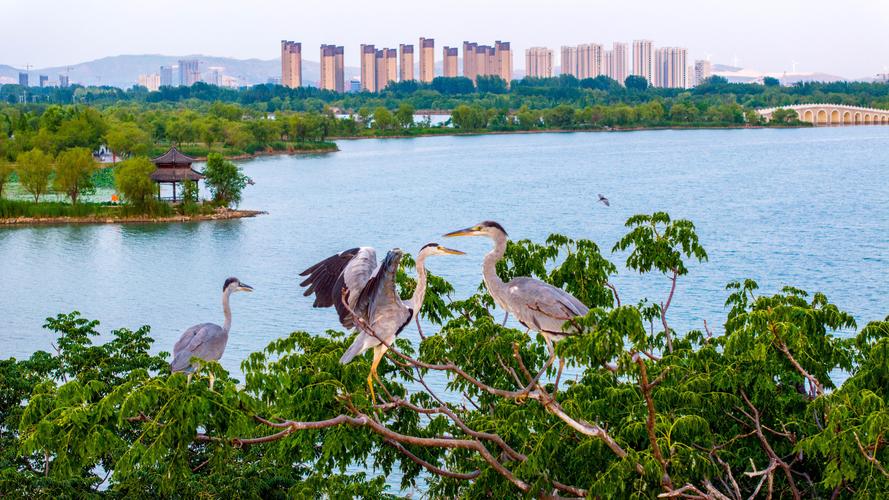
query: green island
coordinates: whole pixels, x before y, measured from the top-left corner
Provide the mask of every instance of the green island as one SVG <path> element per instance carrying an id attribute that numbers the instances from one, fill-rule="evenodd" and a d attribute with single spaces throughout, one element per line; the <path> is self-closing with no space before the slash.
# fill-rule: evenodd
<path id="1" fill-rule="evenodd" d="M 670 327 L 670 306 L 684 299 L 674 285 L 708 256 L 692 223 L 659 212 L 631 217 L 611 252 L 627 252 L 626 267 L 651 279 L 675 283 L 663 302 L 638 301 L 611 283 L 617 268 L 593 241 L 552 234 L 545 242 L 510 241 L 496 271 L 503 280 L 530 275 L 565 290 L 590 306 L 588 315 L 566 319 L 565 331 L 575 331 L 549 355 L 542 341 L 524 331 L 503 326 L 484 287 L 469 297 L 455 297 L 452 285 L 432 274 L 420 315 L 436 328 L 417 341 L 398 338 L 379 367 L 378 401 L 371 401 L 366 385 L 371 352 L 344 366 L 337 361 L 354 337 L 335 330 L 317 336 L 282 324 L 278 338 L 242 361 L 243 380 L 236 380 L 214 361 L 202 365 L 193 377 L 170 372 L 168 352 L 153 354 L 150 327 L 115 329 L 98 343 L 99 323 L 74 312 L 47 318 L 45 326 L 57 351 L 35 353 L 29 358 L 0 360 L 0 490 L 11 498 L 235 497 L 240 498 L 397 498 L 386 480 L 399 473 L 402 492 L 420 488 L 433 498 L 880 498 L 889 494 L 889 446 L 889 317 L 862 326 L 823 294 L 787 287 L 772 295 L 761 293 L 752 279 L 726 285 L 727 318 L 717 334 L 704 321 L 700 328 L 682 333 Z M 396 279 L 401 298 L 408 298 L 417 284 L 407 271 L 416 263 L 406 256 Z M 555 355 L 566 361 L 572 374 L 559 381 L 552 368 Z M 446 377 L 447 388 L 425 383 L 432 376 Z"/>
<path id="2" fill-rule="evenodd" d="M 145 161 L 174 147 L 197 160 L 235 160 L 270 154 L 328 153 L 338 150 L 334 139 L 550 131 L 603 131 L 675 128 L 810 127 L 793 110 L 778 109 L 766 123 L 754 109 L 820 101 L 889 109 L 889 85 L 877 83 L 803 83 L 785 88 L 769 77 L 763 84 L 736 84 L 717 76 L 692 89 L 651 88 L 643 77 L 631 76 L 622 84 L 603 76 L 581 80 L 565 75 L 557 78 L 513 80 L 509 85 L 497 77 L 478 77 L 476 84 L 465 78 L 436 78 L 428 85 L 414 81 L 393 83 L 380 93 L 341 94 L 314 88 L 291 89 L 277 85 L 261 85 L 240 89 L 229 89 L 198 83 L 190 87 L 164 87 L 152 93 L 139 86 L 126 90 L 109 87 L 26 88 L 8 84 L 0 87 L 0 221 L 20 223 L 51 221 L 182 220 L 256 214 L 249 211 L 221 213 L 220 208 L 236 205 L 239 200 L 215 195 L 209 204 L 198 200 L 196 188 L 177 206 L 150 200 L 147 183 L 129 182 L 130 193 L 118 184 L 139 169 L 131 165 L 139 162 L 146 173 Z M 110 150 L 112 164 L 88 165 L 87 153 Z M 78 199 L 80 194 L 93 195 L 98 187 L 108 195 L 103 199 Z M 447 114 L 447 118 L 433 124 L 432 115 Z"/>

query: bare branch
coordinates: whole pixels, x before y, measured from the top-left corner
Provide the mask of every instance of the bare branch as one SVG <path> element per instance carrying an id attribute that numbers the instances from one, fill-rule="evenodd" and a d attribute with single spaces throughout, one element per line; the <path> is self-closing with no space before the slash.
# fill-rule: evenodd
<path id="1" fill-rule="evenodd" d="M 661 318 L 664 329 L 665 336 L 668 352 L 673 353 L 672 339 L 672 335 L 666 319 L 666 315 L 675 292 L 678 274 L 678 270 L 674 268 L 672 271 L 672 275 L 671 279 L 672 283 L 670 292 L 667 299 L 666 304 L 661 303 Z"/>
<path id="2" fill-rule="evenodd" d="M 480 470 L 475 470 L 469 473 L 459 473 L 446 470 L 438 467 L 418 457 L 402 445 L 396 441 L 388 439 L 384 439 L 384 442 L 392 446 L 417 464 L 422 466 L 434 474 L 445 477 L 463 480 L 471 480 L 476 478 L 481 474 Z"/>
<path id="3" fill-rule="evenodd" d="M 877 440 L 877 444 L 874 445 L 874 450 L 872 455 L 867 453 L 866 449 L 862 444 L 857 433 L 853 431 L 853 435 L 855 439 L 858 448 L 861 453 L 866 460 L 874 465 L 884 476 L 889 477 L 889 473 L 883 466 L 876 457 L 879 443 L 881 440 L 881 435 Z"/>
<path id="4" fill-rule="evenodd" d="M 634 357 L 640 369 L 640 386 L 646 403 L 648 416 L 647 415 L 646 428 L 651 445 L 653 454 L 655 458 L 661 466 L 663 487 L 668 491 L 673 490 L 672 481 L 668 472 L 668 465 L 663 455 L 657 440 L 655 429 L 656 417 L 656 411 L 653 400 L 652 394 L 652 390 L 663 378 L 667 374 L 667 369 L 653 382 L 649 384 L 646 365 L 643 359 L 636 354 Z"/>
<path id="5" fill-rule="evenodd" d="M 741 412 L 750 419 L 762 449 L 766 452 L 770 459 L 770 465 L 765 470 L 758 473 L 744 473 L 751 477 L 764 474 L 768 479 L 770 497 L 773 483 L 771 472 L 777 467 L 780 467 L 784 473 L 790 487 L 793 497 L 797 500 L 801 497 L 793 476 L 791 467 L 777 455 L 765 436 L 760 419 L 760 414 L 757 408 L 752 404 L 747 396 L 745 391 L 741 390 L 741 396 L 752 413 L 748 413 L 743 411 Z"/>
<path id="6" fill-rule="evenodd" d="M 609 282 L 605 282 L 605 286 L 612 290 L 612 292 L 616 301 L 616 303 L 617 307 L 621 307 L 621 301 L 618 292 L 616 288 L 613 284 Z"/>

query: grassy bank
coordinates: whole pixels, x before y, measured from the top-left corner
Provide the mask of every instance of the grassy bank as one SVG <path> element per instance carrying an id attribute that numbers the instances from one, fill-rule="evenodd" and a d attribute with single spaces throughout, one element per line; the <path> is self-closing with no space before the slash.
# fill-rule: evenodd
<path id="1" fill-rule="evenodd" d="M 47 218 L 66 217 L 70 218 L 89 217 L 96 217 L 113 218 L 139 216 L 156 217 L 163 217 L 175 215 L 181 211 L 166 203 L 152 203 L 143 208 L 139 208 L 122 204 L 83 202 L 75 205 L 67 202 L 43 201 L 36 203 L 32 201 L 0 199 L 0 218 L 6 219 L 15 218 Z M 194 213 L 209 213 L 213 211 L 212 206 L 194 205 L 198 208 Z"/>

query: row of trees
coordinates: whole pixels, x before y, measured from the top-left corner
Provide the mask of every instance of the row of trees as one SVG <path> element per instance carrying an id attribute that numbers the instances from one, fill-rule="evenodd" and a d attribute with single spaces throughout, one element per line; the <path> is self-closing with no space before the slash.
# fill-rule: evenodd
<path id="1" fill-rule="evenodd" d="M 37 199 L 46 192 L 48 166 L 56 156 L 70 163 L 68 152 L 76 149 L 79 159 L 104 144 L 122 159 L 158 153 L 172 143 L 198 155 L 206 155 L 213 151 L 234 155 L 272 148 L 280 150 L 303 145 L 334 146 L 324 142 L 330 136 L 350 137 L 412 130 L 421 133 L 432 130 L 430 122 L 415 122 L 415 108 L 408 102 L 400 102 L 394 111 L 384 106 L 359 108 L 354 115 L 337 116 L 329 109 L 323 112 L 280 112 L 273 115 L 254 111 L 237 104 L 216 102 L 194 109 L 146 108 L 135 103 L 98 109 L 82 105 L 12 106 L 0 108 L 0 160 L 17 161 L 24 178 L 35 181 L 22 183 Z M 544 110 L 524 106 L 514 111 L 502 104 L 491 106 L 461 104 L 453 109 L 450 124 L 464 130 L 592 129 L 607 127 L 633 127 L 761 124 L 756 113 L 737 104 L 687 100 L 656 100 L 638 104 L 599 104 L 582 107 L 561 104 Z M 59 185 L 58 191 L 70 193 L 73 202 L 81 192 L 89 192 L 90 184 L 58 175 L 60 182 L 74 183 L 74 187 Z M 775 113 L 774 124 L 796 124 L 799 119 L 793 111 Z"/>
<path id="2" fill-rule="evenodd" d="M 666 105 L 658 100 L 633 106 L 624 104 L 608 105 L 599 105 L 577 108 L 567 105 L 559 105 L 551 109 L 539 110 L 523 107 L 513 114 L 501 109 L 491 108 L 487 109 L 476 105 L 460 105 L 452 111 L 453 126 L 463 129 L 526 130 L 542 128 L 555 129 L 581 129 L 585 128 L 687 125 L 723 125 L 760 124 L 759 116 L 752 110 L 746 111 L 737 104 L 713 104 L 676 102 Z"/>
<path id="3" fill-rule="evenodd" d="M 251 111 L 238 105 L 218 102 L 197 109 L 150 109 L 134 103 L 100 109 L 82 105 L 16 106 L 0 107 L 0 158 L 15 160 L 18 154 L 36 148 L 54 155 L 71 148 L 81 147 L 96 151 L 103 144 L 123 158 L 157 152 L 170 144 L 199 144 L 205 146 L 201 156 L 215 149 L 227 150 L 234 154 L 264 150 L 277 144 L 319 143 L 332 133 L 349 136 L 355 129 L 354 125 L 337 120 L 329 113 L 282 113 L 272 118 L 261 112 Z"/>
<path id="4" fill-rule="evenodd" d="M 66 150 L 55 156 L 38 148 L 19 154 L 17 163 L 13 164 L 0 158 L 0 198 L 2 198 L 4 186 L 9 182 L 13 174 L 17 175 L 20 184 L 34 199 L 35 204 L 52 188 L 57 192 L 65 194 L 75 206 L 82 195 L 92 194 L 95 190 L 94 176 L 99 168 L 90 150 L 82 147 L 75 147 Z"/>
<path id="5" fill-rule="evenodd" d="M 238 103 L 259 111 L 322 111 L 326 105 L 356 110 L 362 107 L 395 109 L 402 100 L 419 109 L 452 109 L 460 104 L 477 104 L 488 108 L 501 101 L 512 110 L 525 106 L 540 109 L 565 104 L 582 107 L 598 104 L 637 104 L 655 100 L 689 99 L 697 101 L 732 103 L 748 108 L 773 107 L 804 103 L 821 102 L 889 108 L 889 85 L 882 83 L 844 82 L 806 82 L 783 87 L 774 78 L 766 78 L 764 83 L 730 83 L 724 78 L 716 76 L 692 89 L 666 89 L 652 87 L 643 77 L 631 76 L 621 83 L 604 76 L 580 80 L 568 74 L 552 78 L 526 78 L 508 83 L 497 77 L 479 77 L 475 83 L 464 77 L 447 78 L 438 77 L 428 84 L 414 81 L 393 83 L 380 93 L 338 94 L 330 91 L 307 87 L 292 89 L 277 85 L 257 85 L 241 89 L 230 89 L 199 83 L 189 87 L 165 87 L 154 93 L 138 86 L 126 91 L 110 87 L 75 87 L 68 89 L 25 89 L 15 85 L 0 86 L 0 102 L 19 103 L 23 94 L 32 96 L 28 102 L 51 103 L 84 103 L 102 106 L 128 102 L 162 105 L 166 103 L 206 103 L 217 102 Z"/>
<path id="6" fill-rule="evenodd" d="M 243 382 L 232 379 L 215 362 L 202 367 L 190 384 L 184 374 L 169 374 L 166 353 L 154 355 L 148 327 L 115 330 L 107 343 L 94 345 L 99 325 L 74 313 L 47 319 L 46 327 L 55 337 L 56 355 L 40 351 L 27 360 L 0 360 L 0 490 L 12 497 L 55 496 L 205 496 L 255 498 L 389 498 L 385 480 L 399 470 L 402 489 L 423 486 L 436 498 L 592 497 L 597 498 L 882 498 L 889 494 L 889 319 L 873 322 L 856 332 L 856 321 L 822 295 L 788 287 L 769 295 L 748 279 L 727 285 L 727 317 L 721 328 L 679 332 L 668 319 L 681 298 L 674 286 L 663 301 L 627 296 L 611 282 L 617 268 L 593 241 L 552 234 L 545 242 L 511 241 L 497 271 L 504 280 L 529 274 L 570 291 L 591 308 L 586 317 L 566 318 L 566 327 L 577 334 L 558 343 L 555 350 L 578 374 L 559 382 L 542 341 L 503 324 L 482 284 L 474 296 L 456 299 L 448 282 L 434 275 L 420 315 L 437 327 L 415 342 L 398 338 L 378 368 L 385 390 L 372 402 L 364 382 L 372 361 L 369 353 L 344 366 L 337 361 L 353 339 L 340 331 L 314 335 L 299 330 L 274 341 L 242 362 Z M 611 249 L 626 256 L 627 269 L 674 282 L 689 273 L 688 262 L 707 260 L 692 223 L 656 213 L 629 218 L 626 233 Z M 406 297 L 416 284 L 406 273 L 398 273 L 399 294 Z M 347 472 L 356 464 L 373 465 L 371 472 Z M 217 377 L 212 391 L 206 378 L 211 370 Z"/>
<path id="7" fill-rule="evenodd" d="M 0 161 L 0 199 L 2 199 L 4 188 L 15 174 L 21 186 L 32 196 L 35 203 L 39 203 L 41 198 L 52 190 L 65 195 L 73 205 L 77 205 L 82 196 L 95 193 L 96 187 L 95 178 L 100 168 L 89 149 L 77 147 L 65 150 L 56 157 L 37 148 L 20 154 L 16 163 Z M 138 210 L 150 209 L 158 186 L 149 178 L 156 166 L 145 156 L 136 156 L 118 163 L 113 169 L 114 188 L 122 195 L 124 200 Z M 232 162 L 225 160 L 220 153 L 210 153 L 204 173 L 206 184 L 212 195 L 214 203 L 221 206 L 238 205 L 248 180 L 240 168 Z M 185 186 L 184 202 L 198 203 L 198 193 L 196 185 Z"/>

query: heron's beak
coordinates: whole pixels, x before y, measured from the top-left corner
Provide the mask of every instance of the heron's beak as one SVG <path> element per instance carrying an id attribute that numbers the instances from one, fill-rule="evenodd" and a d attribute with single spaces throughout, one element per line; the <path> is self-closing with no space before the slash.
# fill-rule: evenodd
<path id="1" fill-rule="evenodd" d="M 478 231 L 471 227 L 470 228 L 466 228 L 451 232 L 443 235 L 445 237 L 470 236 L 474 236 L 478 235 Z"/>
<path id="2" fill-rule="evenodd" d="M 465 255 L 465 252 L 458 250 L 440 246 L 438 249 L 446 254 L 455 255 Z"/>
<path id="3" fill-rule="evenodd" d="M 240 285 L 238 289 L 240 291 L 250 292 L 254 291 L 253 287 L 250 286 L 242 283 L 240 283 Z"/>

